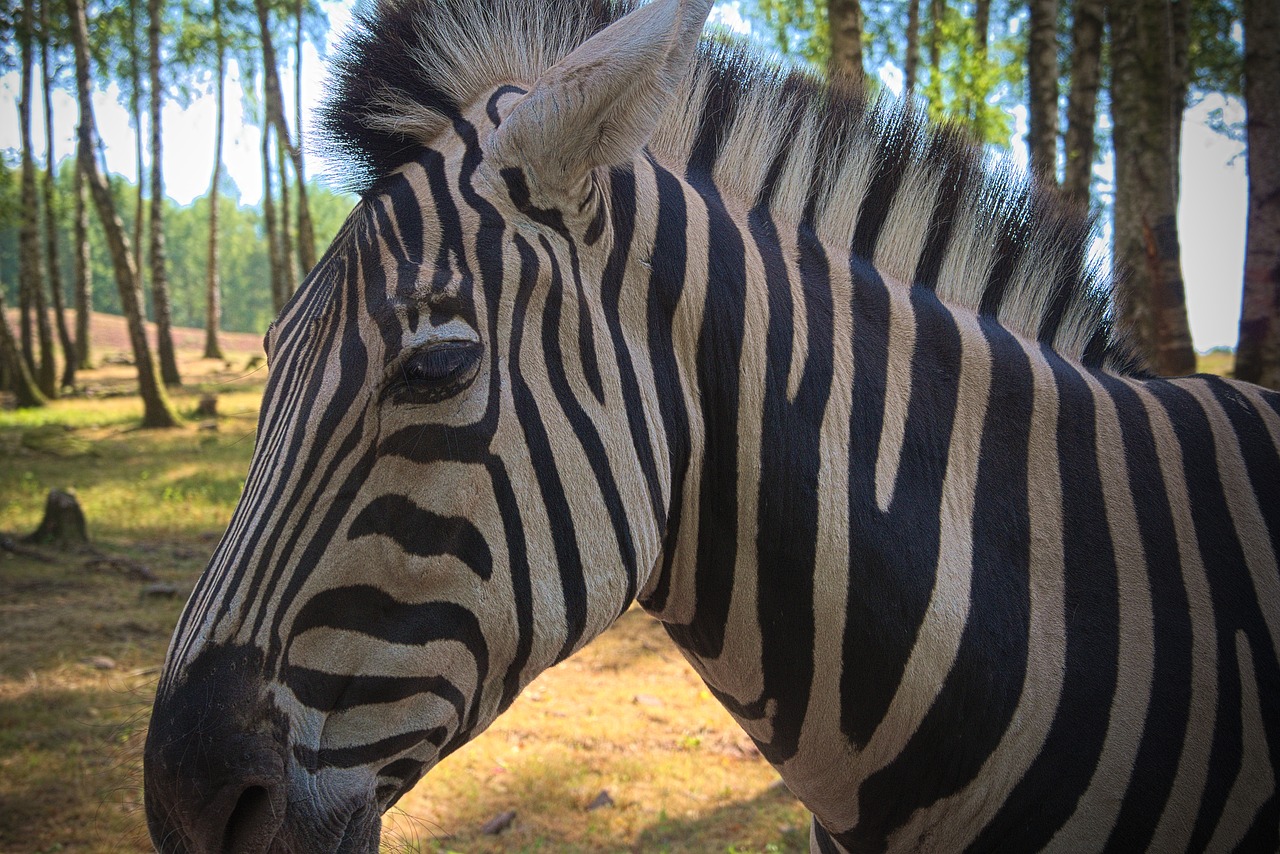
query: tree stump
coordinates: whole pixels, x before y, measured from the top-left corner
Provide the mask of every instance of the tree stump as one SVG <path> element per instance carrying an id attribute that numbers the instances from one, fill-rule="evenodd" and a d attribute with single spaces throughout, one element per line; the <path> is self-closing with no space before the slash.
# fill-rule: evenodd
<path id="1" fill-rule="evenodd" d="M 62 549 L 68 549 L 86 545 L 88 540 L 85 516 L 73 492 L 51 489 L 47 498 L 44 516 L 37 530 L 25 538 L 25 542 Z"/>
<path id="2" fill-rule="evenodd" d="M 198 404 L 196 412 L 197 417 L 206 418 L 218 418 L 217 405 L 217 395 L 207 394 L 202 396 Z"/>

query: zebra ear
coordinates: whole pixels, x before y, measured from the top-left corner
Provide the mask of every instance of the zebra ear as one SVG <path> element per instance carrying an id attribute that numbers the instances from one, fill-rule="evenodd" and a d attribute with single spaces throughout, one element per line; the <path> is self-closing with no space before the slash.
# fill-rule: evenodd
<path id="1" fill-rule="evenodd" d="M 648 141 L 669 101 L 694 60 L 697 42 L 714 0 L 656 0 L 631 12 L 591 37 L 541 76 L 531 92 L 521 99 L 489 139 L 490 154 L 501 168 L 521 167 L 534 190 L 549 195 L 573 194 L 594 169 L 630 163 Z"/>

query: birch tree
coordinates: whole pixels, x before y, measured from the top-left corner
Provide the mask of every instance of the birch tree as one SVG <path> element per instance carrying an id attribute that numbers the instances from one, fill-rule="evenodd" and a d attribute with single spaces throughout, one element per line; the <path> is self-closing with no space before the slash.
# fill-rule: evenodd
<path id="1" fill-rule="evenodd" d="M 1065 163 L 1062 187 L 1064 194 L 1085 206 L 1089 203 L 1095 152 L 1095 137 L 1097 102 L 1100 85 L 1104 12 L 1102 0 L 1076 0 L 1073 6 L 1072 25 L 1072 60 L 1067 112 L 1067 125 L 1064 144 Z"/>
<path id="2" fill-rule="evenodd" d="M 164 228 L 164 198 L 162 108 L 165 89 L 161 77 L 161 44 L 162 16 L 166 8 L 160 0 L 148 0 L 148 40 L 150 107 L 150 146 L 151 150 L 150 187 L 151 204 L 149 233 L 152 303 L 157 334 L 157 349 L 161 377 L 166 385 L 175 386 L 182 384 L 173 344 L 170 300 L 166 266 L 166 254 Z"/>
<path id="3" fill-rule="evenodd" d="M 144 408 L 142 426 L 159 428 L 179 426 L 181 422 L 169 401 L 163 384 L 159 380 L 143 325 L 141 288 L 132 249 L 114 205 L 111 190 L 104 176 L 98 171 L 93 140 L 97 135 L 90 92 L 89 54 L 84 0 L 68 0 L 76 68 L 76 90 L 80 111 L 80 119 L 78 135 L 80 164 L 84 172 L 111 252 L 113 272 L 127 324 L 139 381 L 139 389 Z"/>

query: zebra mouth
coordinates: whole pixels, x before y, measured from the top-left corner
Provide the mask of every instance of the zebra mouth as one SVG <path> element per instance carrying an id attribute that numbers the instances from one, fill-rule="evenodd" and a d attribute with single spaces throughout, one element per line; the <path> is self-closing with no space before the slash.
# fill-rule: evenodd
<path id="1" fill-rule="evenodd" d="M 380 843 L 381 817 L 376 808 L 372 806 L 365 806 L 356 810 L 351 817 L 335 849 L 335 854 L 377 854 Z"/>

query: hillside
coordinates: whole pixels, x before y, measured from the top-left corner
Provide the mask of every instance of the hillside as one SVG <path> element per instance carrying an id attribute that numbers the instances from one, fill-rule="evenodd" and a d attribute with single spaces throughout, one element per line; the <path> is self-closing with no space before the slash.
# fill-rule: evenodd
<path id="1" fill-rule="evenodd" d="M 90 327 L 91 343 L 97 359 L 101 359 L 116 354 L 131 354 L 126 322 L 123 316 L 94 312 L 91 316 Z M 261 354 L 261 336 L 248 333 L 237 333 L 221 332 L 219 338 L 225 352 L 238 354 Z M 173 332 L 175 348 L 180 351 L 202 351 L 204 343 L 204 330 L 186 327 L 174 327 Z M 6 318 L 12 331 L 17 334 L 17 309 L 7 309 Z M 156 342 L 155 324 L 147 321 L 146 325 L 149 342 L 154 350 Z M 73 322 L 72 316 L 68 315 L 68 323 Z"/>

